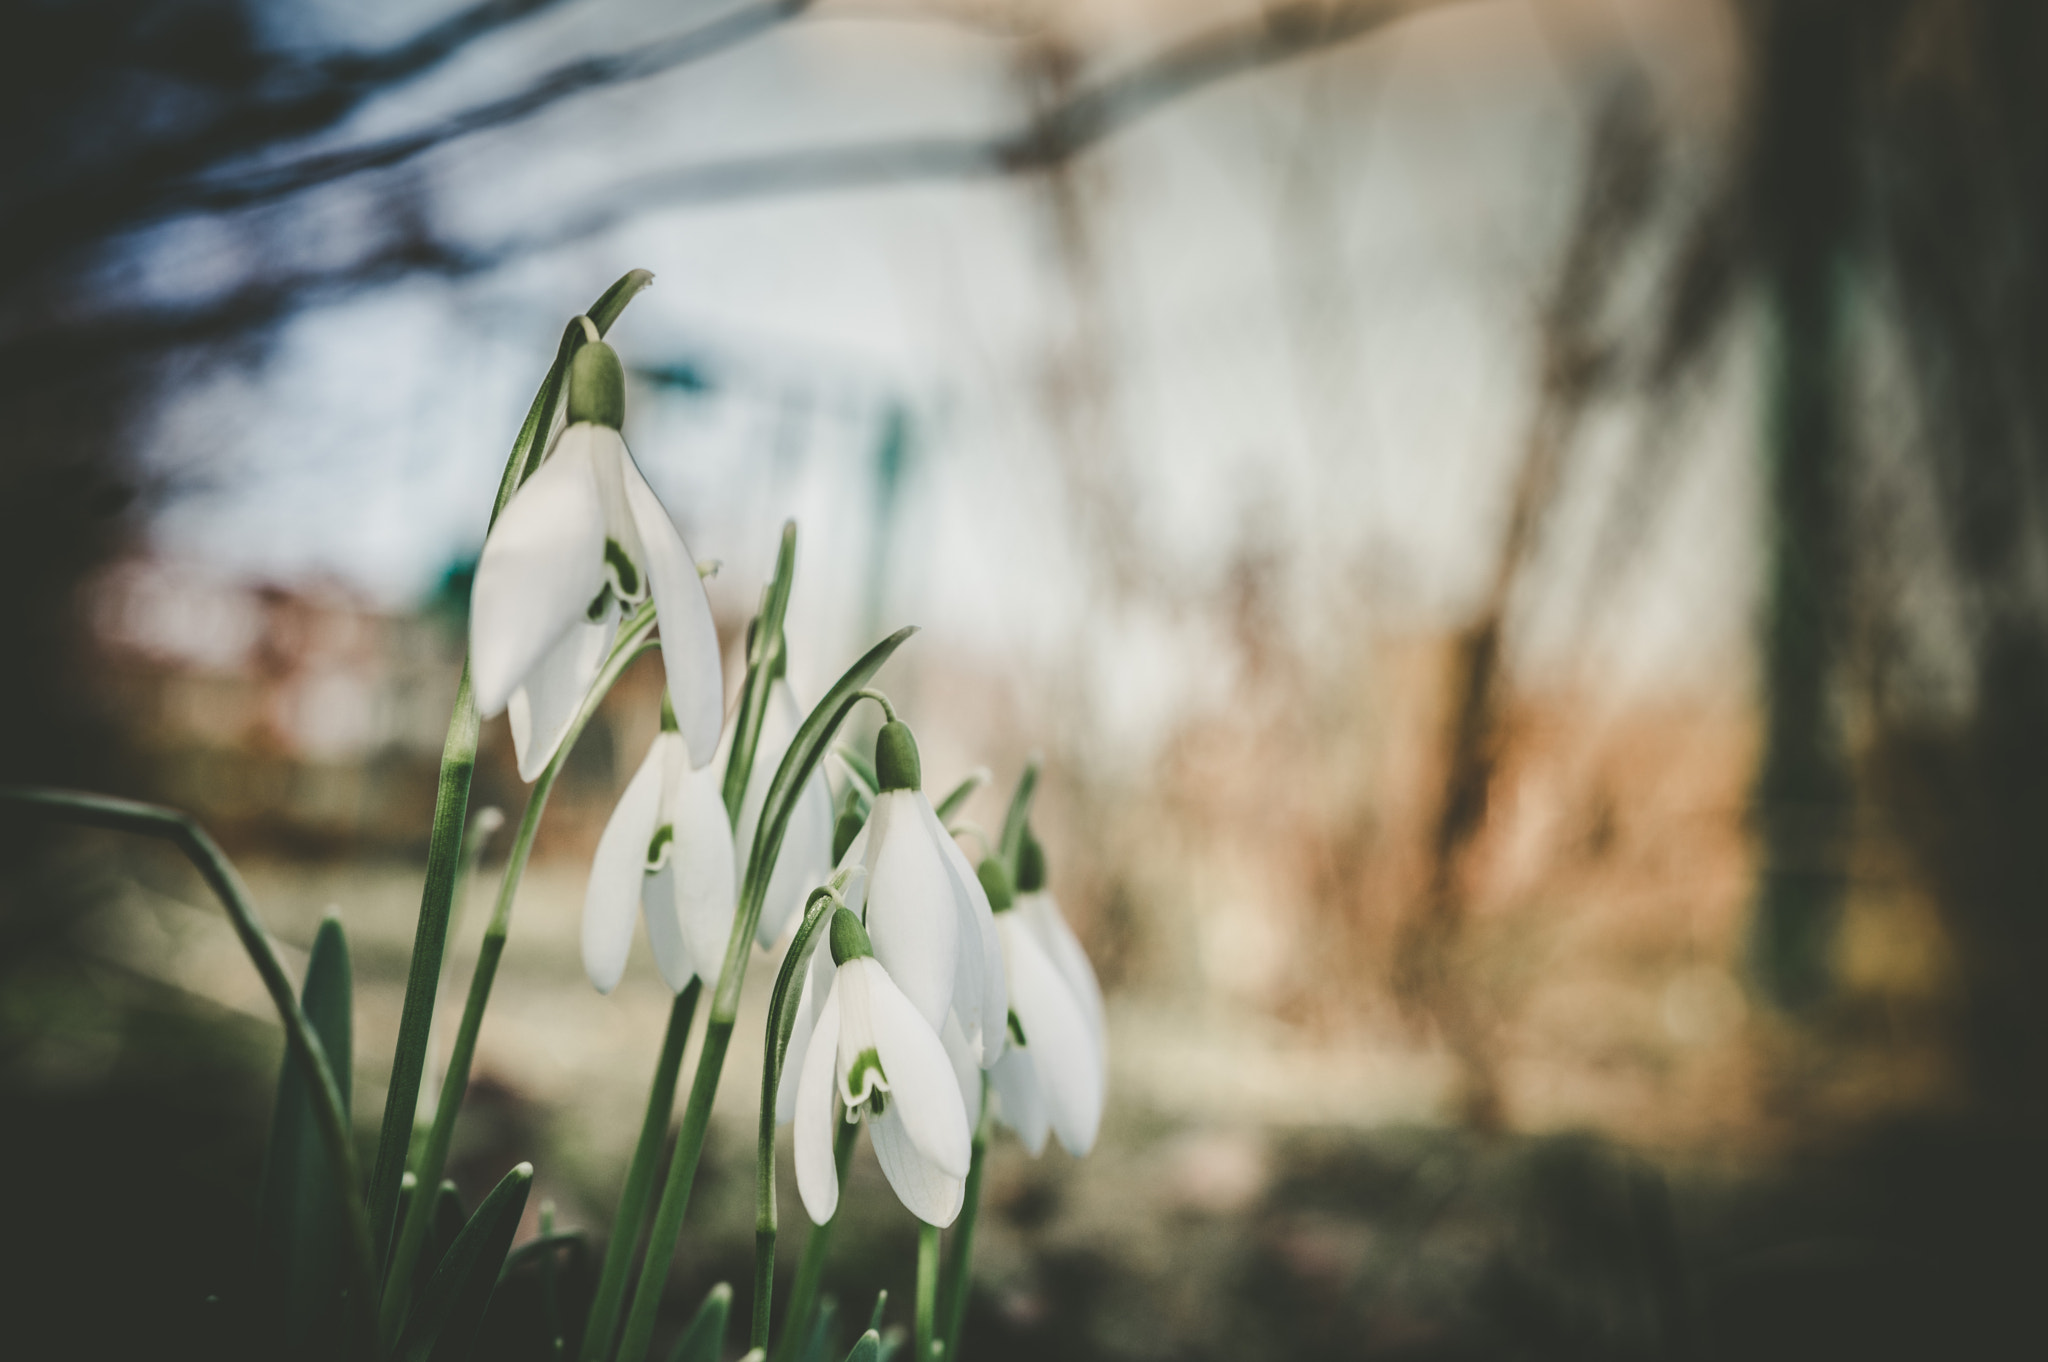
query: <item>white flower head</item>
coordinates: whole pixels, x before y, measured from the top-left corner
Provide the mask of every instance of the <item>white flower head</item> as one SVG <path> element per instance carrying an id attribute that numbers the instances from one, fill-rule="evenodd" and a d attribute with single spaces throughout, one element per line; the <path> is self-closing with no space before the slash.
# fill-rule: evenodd
<path id="1" fill-rule="evenodd" d="M 600 992 L 609 993 L 621 977 L 632 938 L 636 903 L 642 909 L 656 962 L 670 989 L 679 993 L 694 976 L 717 979 L 734 920 L 736 875 L 733 845 L 716 774 L 710 768 L 692 769 L 685 740 L 665 722 L 663 728 L 619 801 L 601 837 L 587 888 L 582 931 L 583 957 L 589 979 Z"/>
<path id="2" fill-rule="evenodd" d="M 891 1187 L 909 1211 L 928 1223 L 944 1228 L 960 1214 L 971 1157 L 971 1133 L 960 1087 L 940 1038 L 872 952 L 872 944 L 855 915 L 843 908 L 833 912 L 828 931 L 831 978 L 799 1062 L 793 1047 L 789 1062 L 801 1064 L 794 1097 L 795 1160 L 799 1192 L 811 1220 L 822 1225 L 836 1212 L 839 1190 L 832 1135 L 838 1119 L 866 1120 L 876 1156 Z M 819 949 L 813 966 L 829 953 Z"/>
<path id="3" fill-rule="evenodd" d="M 1035 1156 L 1042 1148 L 1048 1127 L 1072 1155 L 1089 1153 L 1098 1134 L 1106 1092 L 1106 1041 L 1100 1026 L 1099 991 L 1094 1011 L 1065 971 L 1042 925 L 1043 896 L 1041 856 L 1037 892 L 1018 896 L 1000 861 L 984 859 L 977 872 L 993 906 L 1007 971 L 1010 1011 L 1007 1020 L 1011 1045 L 991 1073 L 998 1111 Z M 1075 941 L 1074 954 L 1091 990 L 1095 988 L 1094 975 Z"/>
<path id="4" fill-rule="evenodd" d="M 995 1065 L 1004 1050 L 1009 1005 L 1002 952 L 987 894 L 956 843 L 940 823 L 921 786 L 920 761 L 909 726 L 892 719 L 881 729 L 876 745 L 877 792 L 865 827 L 846 852 L 846 861 L 864 866 L 866 873 L 863 920 L 878 959 L 935 1033 L 952 1013 L 982 1068 Z"/>
<path id="5" fill-rule="evenodd" d="M 507 710 L 522 779 L 534 780 L 552 759 L 613 642 L 621 612 L 652 596 L 657 615 L 669 696 L 693 767 L 706 765 L 717 748 L 723 709 L 722 672 L 715 624 L 690 551 L 629 454 L 619 430 L 623 414 L 623 371 L 612 347 L 594 339 L 576 352 L 569 372 L 566 424 L 544 462 L 507 503 L 493 527 L 479 559 L 472 593 L 470 651 L 475 700 L 484 718 Z"/>

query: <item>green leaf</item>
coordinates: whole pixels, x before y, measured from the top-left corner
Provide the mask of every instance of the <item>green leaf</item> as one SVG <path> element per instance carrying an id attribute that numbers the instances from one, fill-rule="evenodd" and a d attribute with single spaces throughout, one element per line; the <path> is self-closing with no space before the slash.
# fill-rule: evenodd
<path id="1" fill-rule="evenodd" d="M 750 629 L 746 674 L 733 728 L 735 734 L 721 794 L 730 822 L 736 825 L 758 745 L 773 680 L 783 670 L 783 624 L 794 575 L 797 526 L 791 520 L 783 526 L 775 569 L 764 591 L 762 606 Z"/>
<path id="2" fill-rule="evenodd" d="M 868 1327 L 871 1332 L 880 1331 L 888 1298 L 888 1293 L 886 1289 L 878 1290 L 877 1298 L 872 1309 Z"/>
<path id="3" fill-rule="evenodd" d="M 844 763 L 863 795 L 871 800 L 879 785 L 877 774 L 868 758 L 850 746 L 842 745 L 834 749 L 834 755 Z"/>
<path id="4" fill-rule="evenodd" d="M 711 1289 L 669 1356 L 669 1362 L 720 1362 L 733 1292 L 730 1284 L 721 1282 Z"/>
<path id="5" fill-rule="evenodd" d="M 409 1315 L 395 1355 L 407 1362 L 451 1361 L 468 1355 L 496 1285 L 530 1191 L 533 1172 L 531 1164 L 521 1163 L 511 1170 L 489 1194 L 446 1252 Z"/>
<path id="6" fill-rule="evenodd" d="M 846 1357 L 846 1362 L 879 1362 L 881 1351 L 881 1340 L 878 1331 L 871 1326 L 856 1342 Z"/>
<path id="7" fill-rule="evenodd" d="M 573 1257 L 580 1257 L 588 1252 L 588 1237 L 583 1230 L 544 1233 L 518 1246 L 506 1258 L 500 1273 L 501 1279 L 550 1254 L 565 1251 Z"/>
<path id="8" fill-rule="evenodd" d="M 462 1203 L 458 1189 L 452 1181 L 444 1179 L 440 1182 L 430 1207 L 424 1212 L 428 1218 L 428 1227 L 422 1242 L 422 1251 L 416 1262 L 409 1299 L 424 1290 L 434 1269 L 445 1257 L 468 1221 L 468 1214 Z"/>
<path id="9" fill-rule="evenodd" d="M 831 1339 L 836 1318 L 836 1300 L 829 1295 L 821 1297 L 803 1346 L 797 1357 L 797 1362 L 830 1362 Z"/>
<path id="10" fill-rule="evenodd" d="M 999 843 L 999 855 L 1014 881 L 1018 870 L 1018 859 L 1030 813 L 1040 769 L 1040 759 L 1034 754 L 1027 762 L 1021 773 L 1007 812 Z"/>
<path id="11" fill-rule="evenodd" d="M 905 626 L 875 645 L 839 678 L 799 727 L 769 787 L 744 877 L 737 912 L 712 1011 L 713 1019 L 735 1019 L 747 960 L 770 878 L 798 795 L 825 755 L 834 736 L 861 697 L 859 692 L 901 644 L 917 631 L 915 626 Z"/>
<path id="12" fill-rule="evenodd" d="M 348 1254 L 345 1196 L 354 1196 L 354 1189 L 337 1189 L 303 1066 L 289 1052 L 282 1060 L 260 1194 L 259 1232 L 268 1297 L 281 1309 L 285 1352 L 305 1356 L 335 1335 Z M 317 931 L 301 993 L 301 1006 L 333 1069 L 345 1118 L 350 1099 L 352 1046 L 352 973 L 346 935 L 338 918 L 328 917 Z"/>
<path id="13" fill-rule="evenodd" d="M 966 777 L 939 801 L 935 808 L 936 815 L 942 824 L 961 808 L 980 787 L 991 779 L 990 773 L 984 768 L 978 768 Z"/>

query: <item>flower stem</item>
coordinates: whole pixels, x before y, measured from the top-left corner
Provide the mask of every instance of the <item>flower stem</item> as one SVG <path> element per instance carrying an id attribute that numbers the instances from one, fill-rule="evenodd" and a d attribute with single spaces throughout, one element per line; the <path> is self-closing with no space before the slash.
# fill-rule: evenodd
<path id="1" fill-rule="evenodd" d="M 766 1348 L 769 1340 L 778 1213 L 775 1192 L 775 1143 L 777 1095 L 793 1028 L 801 981 L 817 930 L 841 900 L 830 887 L 812 892 L 797 932 L 784 957 L 770 1001 L 766 1028 L 756 1157 L 757 1209 L 755 1286 L 750 1346 Z M 843 875 L 834 875 L 835 884 L 843 880 Z"/>
<path id="2" fill-rule="evenodd" d="M 120 799 L 55 790 L 0 788 L 0 805 L 10 805 L 35 814 L 113 830 L 167 838 L 182 850 L 226 909 L 240 941 L 253 962 L 282 1021 L 290 1055 L 303 1072 L 323 1144 L 346 1217 L 350 1306 L 358 1315 L 360 1349 L 371 1356 L 377 1356 L 375 1257 L 368 1216 L 357 1194 L 360 1176 L 344 1103 L 326 1053 L 255 910 L 238 873 L 209 835 L 189 816 L 176 810 Z"/>
<path id="3" fill-rule="evenodd" d="M 919 1227 L 915 1322 L 915 1362 L 934 1362 L 936 1338 L 934 1332 L 936 1302 L 940 1261 L 940 1232 L 937 1226 L 921 1221 Z"/>
<path id="4" fill-rule="evenodd" d="M 404 1320 L 414 1270 L 431 1219 L 429 1191 L 439 1187 L 459 1110 L 466 1093 L 478 1035 L 508 935 L 512 911 L 537 831 L 557 776 L 588 722 L 625 669 L 644 652 L 658 646 L 647 639 L 656 621 L 651 602 L 630 617 L 555 754 L 535 782 L 515 835 L 500 883 L 492 918 L 484 933 L 461 1020 L 439 1096 L 435 1117 L 417 1166 L 412 1203 L 390 1263 L 382 1309 L 382 1330 L 387 1343 L 395 1343 Z"/>
<path id="5" fill-rule="evenodd" d="M 372 1245 L 381 1254 L 389 1245 L 414 1124 L 444 952 L 480 726 L 466 661 L 444 743 L 429 845 L 427 870 L 375 1161 L 367 1195 Z M 563 393 L 569 362 L 584 340 L 579 322 L 569 323 L 555 361 L 537 393 L 512 448 L 491 513 L 492 523 L 542 458 Z M 613 284 L 588 313 L 602 334 L 614 322 L 629 300 L 653 279 L 650 273 L 635 269 Z"/>
<path id="6" fill-rule="evenodd" d="M 940 1299 L 939 1318 L 945 1358 L 949 1362 L 957 1356 L 971 1278 L 971 1264 L 990 1123 L 988 1083 L 983 1081 L 981 1107 L 972 1142 L 970 1170 L 965 1184 L 962 1210 L 953 1228 L 953 1237 Z"/>
<path id="7" fill-rule="evenodd" d="M 654 1170 L 674 1109 L 674 1095 L 689 1030 L 703 982 L 694 978 L 674 1002 L 643 1121 L 605 1249 L 598 1285 L 586 1321 L 580 1362 L 595 1362 L 606 1355 L 616 1335 L 620 1307 L 632 1258 L 647 1217 Z"/>
<path id="8" fill-rule="evenodd" d="M 453 895 L 479 729 L 469 670 L 465 664 L 444 746 L 429 846 L 427 871 L 374 1166 L 367 1195 L 373 1243 L 380 1253 L 388 1249 L 416 1112 Z"/>
<path id="9" fill-rule="evenodd" d="M 906 627 L 878 643 L 844 673 L 799 727 L 769 787 L 742 882 L 739 901 L 712 1002 L 704 1044 L 628 1317 L 618 1362 L 638 1362 L 645 1356 L 659 1306 L 660 1288 L 673 1257 L 703 1141 L 705 1125 L 739 1007 L 739 998 L 766 891 L 797 796 L 822 759 L 839 729 L 861 698 L 859 690 L 915 629 Z"/>
<path id="10" fill-rule="evenodd" d="M 638 1362 L 646 1355 L 658 1312 L 662 1290 L 688 1204 L 697 1164 L 702 1151 L 713 1098 L 734 1025 L 733 1019 L 720 1017 L 715 1007 L 708 1022 L 701 1053 L 655 1218 L 618 1354 L 619 1362 Z"/>
<path id="11" fill-rule="evenodd" d="M 834 1216 L 822 1225 L 813 1225 L 806 1238 L 785 1315 L 783 1336 L 772 1353 L 771 1362 L 788 1362 L 804 1338 L 822 1277 L 823 1269 L 837 1215 L 836 1210 Z M 859 1123 L 840 1120 L 835 1128 L 834 1153 L 837 1180 L 843 1189 L 851 1156 L 859 1131 Z"/>

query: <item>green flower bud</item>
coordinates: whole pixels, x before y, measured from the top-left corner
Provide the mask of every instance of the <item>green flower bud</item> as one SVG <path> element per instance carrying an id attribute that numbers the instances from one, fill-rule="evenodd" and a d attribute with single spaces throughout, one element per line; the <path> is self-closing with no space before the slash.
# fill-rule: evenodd
<path id="1" fill-rule="evenodd" d="M 829 929 L 829 940 L 834 964 L 843 965 L 851 960 L 872 957 L 873 952 L 870 940 L 858 917 L 848 909 L 842 907 L 834 910 Z"/>
<path id="2" fill-rule="evenodd" d="M 883 725 L 877 737 L 875 751 L 875 763 L 879 792 L 921 789 L 921 764 L 915 739 L 909 727 L 900 721 L 892 720 Z"/>
<path id="3" fill-rule="evenodd" d="M 568 378 L 567 419 L 569 423 L 590 422 L 617 429 L 622 427 L 625 409 L 623 368 L 615 351 L 602 341 L 588 342 L 578 350 L 572 360 Z"/>
<path id="4" fill-rule="evenodd" d="M 977 876 L 988 898 L 992 912 L 1001 913 L 1013 907 L 1014 895 L 1010 877 L 1000 861 L 992 857 L 983 859 L 977 868 Z"/>
<path id="5" fill-rule="evenodd" d="M 832 862 L 836 867 L 843 861 L 847 852 L 865 824 L 865 816 L 849 801 L 837 816 L 833 835 Z"/>
<path id="6" fill-rule="evenodd" d="M 1033 893 L 1043 889 L 1047 878 L 1046 863 L 1043 848 L 1027 823 L 1019 850 L 1016 888 L 1019 893 Z"/>

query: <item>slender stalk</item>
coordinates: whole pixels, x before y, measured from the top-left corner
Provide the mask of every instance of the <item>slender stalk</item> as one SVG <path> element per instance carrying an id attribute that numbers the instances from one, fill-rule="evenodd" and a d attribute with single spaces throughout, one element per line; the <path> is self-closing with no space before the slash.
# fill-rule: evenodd
<path id="1" fill-rule="evenodd" d="M 444 747 L 438 783 L 425 882 L 374 1167 L 367 1195 L 373 1241 L 381 1251 L 389 1245 L 416 1111 L 446 939 L 479 728 L 468 667 L 465 663 Z"/>
<path id="2" fill-rule="evenodd" d="M 651 601 L 628 617 L 617 641 L 556 752 L 534 784 L 511 847 L 491 919 L 485 931 L 430 1132 L 419 1159 L 411 1207 L 390 1262 L 381 1314 L 382 1332 L 388 1344 L 395 1343 L 404 1322 L 414 1268 L 426 1239 L 428 1197 L 421 1189 L 439 1187 L 458 1112 L 466 1093 L 477 1039 L 508 935 L 511 915 L 537 830 L 559 772 L 591 717 L 626 668 L 644 652 L 658 646 L 647 639 L 656 621 Z"/>
<path id="3" fill-rule="evenodd" d="M 750 633 L 747 669 L 735 721 L 734 747 L 723 780 L 722 796 L 730 822 L 737 826 L 766 714 L 769 688 L 785 667 L 783 623 L 793 579 L 797 533 L 794 521 L 787 521 L 783 527 L 775 570 L 764 592 L 762 606 Z"/>
<path id="4" fill-rule="evenodd" d="M 965 1185 L 962 1211 L 955 1223 L 940 1298 L 939 1319 L 945 1359 L 950 1362 L 957 1357 L 971 1281 L 971 1263 L 991 1117 L 988 1096 L 989 1084 L 984 1080 L 982 1087 L 981 1107 L 972 1142 L 970 1170 Z"/>
<path id="5" fill-rule="evenodd" d="M 367 1194 L 372 1241 L 380 1253 L 389 1246 L 416 1115 L 442 964 L 480 726 L 466 661 L 444 744 L 429 844 L 427 869 L 375 1161 Z M 563 397 L 569 362 L 585 339 L 580 325 L 572 321 L 515 441 L 491 513 L 491 524 L 544 455 L 556 411 Z M 633 296 L 653 279 L 646 270 L 633 270 L 616 282 L 594 304 L 589 315 L 600 334 L 607 330 Z"/>
<path id="6" fill-rule="evenodd" d="M 708 1124 L 711 1105 L 734 1024 L 730 1018 L 721 1018 L 714 1007 L 673 1153 L 618 1355 L 620 1362 L 636 1362 L 645 1357 L 656 1320 L 662 1288 L 685 1214 Z"/>
<path id="7" fill-rule="evenodd" d="M 785 1315 L 783 1336 L 771 1355 L 771 1362 L 790 1362 L 802 1340 L 815 1302 L 837 1215 L 836 1210 L 834 1216 L 822 1225 L 813 1225 L 806 1238 Z M 840 1120 L 835 1129 L 834 1154 L 838 1182 L 843 1188 L 859 1128 L 859 1123 Z"/>
<path id="8" fill-rule="evenodd" d="M 915 1308 L 915 1362 L 933 1362 L 935 1339 L 934 1326 L 940 1259 L 940 1232 L 937 1226 L 920 1221 L 919 1226 L 916 1303 Z"/>
<path id="9" fill-rule="evenodd" d="M 777 1094 L 794 1025 L 797 998 L 816 932 L 841 900 L 831 887 L 813 890 L 798 930 L 784 958 L 770 999 L 766 1030 L 757 1144 L 757 1208 L 755 1289 L 750 1346 L 766 1347 L 769 1341 L 778 1214 L 775 1191 L 775 1143 Z M 833 881 L 843 884 L 844 876 L 836 873 Z"/>
<path id="10" fill-rule="evenodd" d="M 369 1220 L 358 1195 L 360 1173 L 336 1076 L 238 873 L 211 837 L 190 816 L 172 809 L 120 799 L 64 791 L 29 788 L 0 788 L 0 804 L 45 817 L 168 839 L 188 857 L 225 908 L 283 1023 L 289 1052 L 305 1076 L 322 1141 L 346 1216 L 350 1302 L 364 1332 L 362 1338 L 370 1355 L 376 1356 L 376 1291 L 375 1258 Z"/>
<path id="11" fill-rule="evenodd" d="M 694 977 L 674 1002 L 643 1121 L 605 1249 L 598 1285 L 587 1318 L 579 1358 L 584 1362 L 594 1362 L 608 1354 L 618 1326 L 618 1315 L 632 1258 L 649 1211 L 648 1195 L 659 1153 L 674 1109 L 674 1095 L 689 1030 L 703 983 Z"/>

